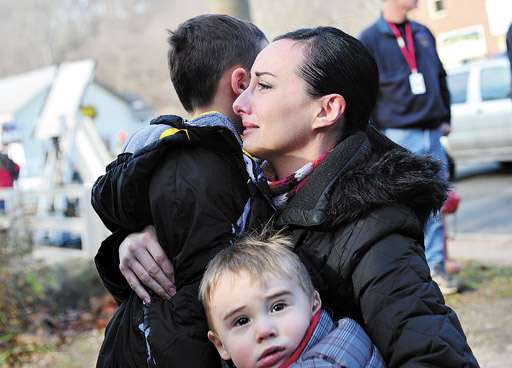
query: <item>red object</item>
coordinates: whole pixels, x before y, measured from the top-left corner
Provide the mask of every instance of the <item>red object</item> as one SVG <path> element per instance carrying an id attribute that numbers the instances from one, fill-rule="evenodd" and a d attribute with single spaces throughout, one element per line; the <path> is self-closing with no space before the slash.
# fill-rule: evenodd
<path id="1" fill-rule="evenodd" d="M 321 311 L 320 308 L 316 314 L 313 317 L 304 337 L 297 348 L 290 357 L 287 358 L 278 368 L 286 368 L 297 361 L 310 339 L 318 323 L 320 316 Z"/>
<path id="2" fill-rule="evenodd" d="M 388 23 L 388 25 L 392 31 L 395 37 L 406 62 L 412 72 L 417 72 L 417 64 L 415 54 L 414 43 L 410 23 L 406 23 L 405 26 L 406 41 L 405 42 L 397 26 L 392 23 Z"/>
<path id="3" fill-rule="evenodd" d="M 128 134 L 123 130 L 119 130 L 117 136 L 118 142 L 122 145 L 124 144 L 128 137 Z"/>
<path id="4" fill-rule="evenodd" d="M 0 161 L 9 160 L 10 162 L 5 161 L 0 163 L 0 187 L 5 188 L 13 187 L 13 183 L 19 173 L 19 166 L 11 160 L 5 156 L 5 159 Z M 9 167 L 7 166 L 9 163 Z"/>
<path id="5" fill-rule="evenodd" d="M 447 194 L 447 198 L 443 205 L 441 209 L 441 213 L 444 214 L 452 214 L 456 212 L 458 208 L 461 199 L 457 192 L 456 191 L 452 189 L 450 189 Z"/>
<path id="6" fill-rule="evenodd" d="M 441 212 L 443 216 L 443 222 L 446 227 L 445 215 L 455 213 L 457 210 L 461 199 L 458 193 L 454 189 L 450 189 L 447 194 L 447 198 L 441 209 Z M 444 242 L 445 260 L 445 268 L 446 272 L 454 274 L 460 272 L 461 268 L 460 264 L 456 261 L 449 258 L 448 253 L 448 236 L 445 230 Z"/>

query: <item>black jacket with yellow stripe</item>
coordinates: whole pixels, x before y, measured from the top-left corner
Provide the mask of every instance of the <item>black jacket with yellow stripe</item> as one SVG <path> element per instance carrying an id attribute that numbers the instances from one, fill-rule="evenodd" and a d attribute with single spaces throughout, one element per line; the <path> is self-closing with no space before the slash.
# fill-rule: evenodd
<path id="1" fill-rule="evenodd" d="M 213 346 L 207 339 L 207 326 L 202 307 L 197 296 L 198 286 L 207 263 L 217 252 L 229 245 L 236 236 L 245 230 L 256 227 L 268 220 L 272 213 L 263 185 L 258 186 L 264 179 L 251 158 L 243 155 L 239 138 L 230 122 L 222 114 L 210 113 L 188 122 L 173 116 L 163 116 L 153 122 L 154 128 L 162 131 L 157 140 L 132 153 L 124 153 L 108 166 L 106 174 L 97 180 L 92 191 L 92 204 L 101 219 L 113 233 L 101 246 L 95 260 L 100 275 L 105 285 L 121 305 L 108 326 L 98 360 L 97 367 L 138 367 L 147 366 L 184 367 L 210 367 L 220 360 Z M 111 265 L 118 264 L 118 246 L 129 232 L 137 231 L 149 224 L 154 224 L 159 241 L 174 265 L 177 292 L 171 301 L 165 301 L 154 295 L 150 306 L 145 306 Z"/>

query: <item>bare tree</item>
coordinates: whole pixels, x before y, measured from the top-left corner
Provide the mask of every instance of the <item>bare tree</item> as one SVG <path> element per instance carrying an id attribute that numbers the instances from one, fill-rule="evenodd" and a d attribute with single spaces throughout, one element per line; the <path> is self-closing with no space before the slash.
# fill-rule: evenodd
<path id="1" fill-rule="evenodd" d="M 211 8 L 212 12 L 222 14 L 226 14 L 242 19 L 251 21 L 251 17 L 249 0 L 211 0 Z"/>
<path id="2" fill-rule="evenodd" d="M 158 113 L 183 113 L 178 100 L 170 82 L 166 56 L 168 46 L 166 42 L 167 34 L 166 29 L 175 29 L 182 22 L 191 17 L 208 12 L 224 13 L 252 21 L 262 29 L 270 39 L 281 33 L 302 27 L 310 27 L 320 25 L 331 25 L 355 35 L 378 16 L 381 0 L 195 0 L 0 0 L 0 33 L 2 37 L 2 57 L 0 61 L 0 78 L 63 61 L 92 58 L 97 61 L 96 78 L 119 92 L 134 92 L 153 105 Z"/>
<path id="3" fill-rule="evenodd" d="M 2 42 L 3 49 L 7 51 L 9 58 L 3 58 L 0 67 L 0 75 L 7 75 L 17 71 L 29 69 L 45 65 L 58 63 L 66 59 L 68 51 L 78 47 L 84 40 L 94 36 L 94 26 L 95 14 L 88 11 L 86 1 L 64 0 L 18 0 L 14 2 L 7 0 L 1 0 L 0 5 L 2 9 L 0 17 L 0 33 L 6 36 Z"/>

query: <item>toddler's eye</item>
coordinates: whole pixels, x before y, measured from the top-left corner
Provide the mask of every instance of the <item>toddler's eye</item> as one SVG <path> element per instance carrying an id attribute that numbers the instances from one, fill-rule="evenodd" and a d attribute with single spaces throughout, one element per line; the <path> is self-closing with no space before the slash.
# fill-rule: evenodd
<path id="1" fill-rule="evenodd" d="M 242 326 L 248 323 L 249 323 L 249 318 L 244 316 L 245 317 L 240 317 L 236 319 L 233 323 L 234 326 Z"/>
<path id="2" fill-rule="evenodd" d="M 285 303 L 281 302 L 274 304 L 271 309 L 272 312 L 278 312 L 284 309 L 287 305 Z"/>

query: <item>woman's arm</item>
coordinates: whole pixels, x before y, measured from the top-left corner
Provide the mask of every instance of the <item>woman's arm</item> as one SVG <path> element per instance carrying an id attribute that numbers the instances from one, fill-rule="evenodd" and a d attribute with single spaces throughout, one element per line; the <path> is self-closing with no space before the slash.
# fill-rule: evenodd
<path id="1" fill-rule="evenodd" d="M 366 330 L 382 354 L 389 367 L 417 367 L 424 366 L 463 367 L 479 367 L 468 345 L 462 328 L 455 312 L 444 304 L 444 299 L 437 285 L 432 281 L 422 248 L 414 239 L 397 234 L 393 234 L 375 243 L 362 258 L 352 274 L 355 298 L 359 303 Z"/>

